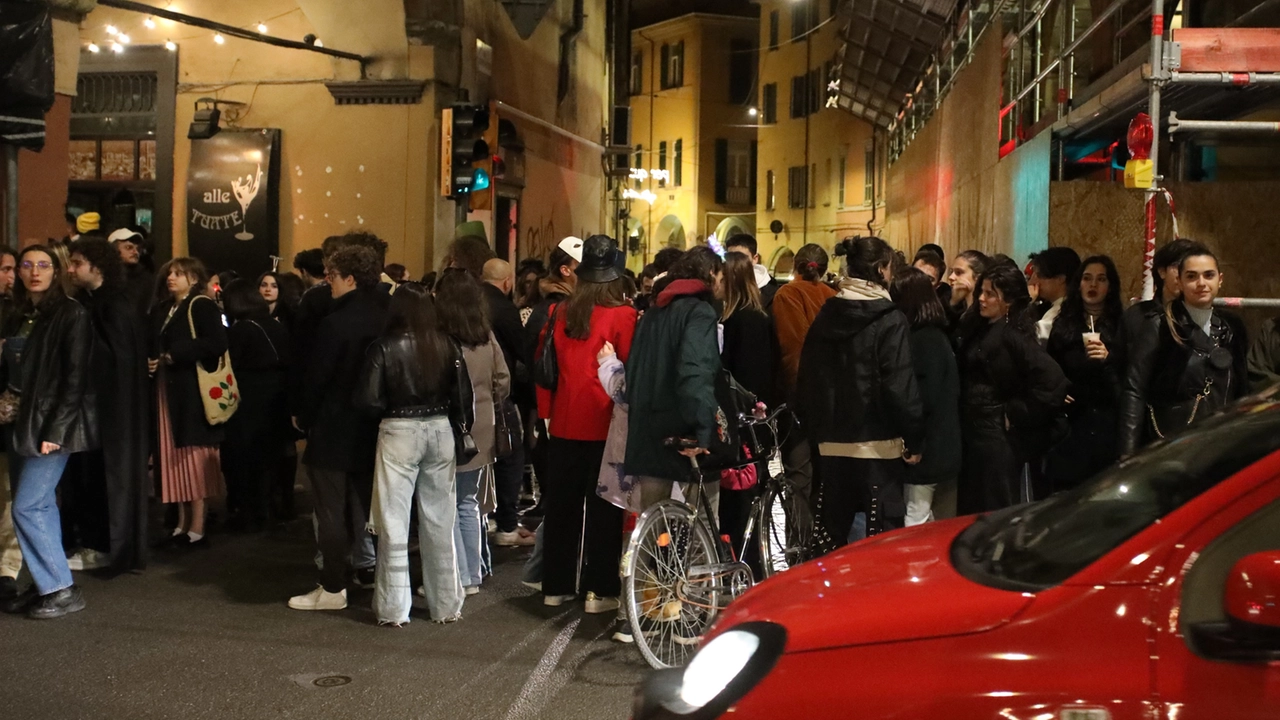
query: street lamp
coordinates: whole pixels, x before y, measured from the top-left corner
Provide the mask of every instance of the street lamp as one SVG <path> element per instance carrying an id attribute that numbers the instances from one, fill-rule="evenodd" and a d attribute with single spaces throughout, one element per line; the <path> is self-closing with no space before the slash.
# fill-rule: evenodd
<path id="1" fill-rule="evenodd" d="M 758 112 L 757 108 L 753 107 L 752 107 L 748 109 L 748 112 L 749 116 L 753 117 L 753 118 L 757 116 Z"/>

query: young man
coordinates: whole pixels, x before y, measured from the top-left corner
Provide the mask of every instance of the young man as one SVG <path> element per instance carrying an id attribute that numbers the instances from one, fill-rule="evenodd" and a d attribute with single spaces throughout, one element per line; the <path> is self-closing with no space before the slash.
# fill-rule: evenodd
<path id="1" fill-rule="evenodd" d="M 1038 300 L 1028 309 L 1035 323 L 1037 339 L 1043 346 L 1047 341 L 1051 330 L 1065 300 L 1070 279 L 1077 271 L 1081 262 L 1078 253 L 1069 247 L 1052 247 L 1031 256 L 1032 273 L 1028 281 L 1029 285 L 1038 288 Z"/>
<path id="2" fill-rule="evenodd" d="M 114 245 L 123 266 L 123 277 L 121 290 L 129 302 L 138 312 L 144 320 L 148 315 L 155 291 L 155 275 L 143 262 L 142 251 L 145 241 L 144 235 L 129 228 L 122 228 L 113 232 L 107 239 Z"/>
<path id="3" fill-rule="evenodd" d="M 307 289 L 324 283 L 324 252 L 318 248 L 313 248 L 298 252 L 293 259 L 293 266 L 303 281 L 304 285 Z"/>
<path id="4" fill-rule="evenodd" d="M 95 339 L 90 384 L 96 398 L 102 448 L 73 455 L 62 480 L 64 515 L 78 535 L 81 550 L 68 560 L 72 571 L 109 567 L 116 572 L 139 570 L 146 566 L 148 461 L 151 429 L 150 388 L 147 371 L 147 337 L 141 319 L 124 290 L 121 252 L 105 239 L 85 236 L 71 245 L 69 277 L 80 290 L 76 298 L 89 312 Z"/>
<path id="5" fill-rule="evenodd" d="M 780 285 L 770 274 L 767 268 L 760 263 L 760 257 L 758 253 L 758 242 L 754 236 L 743 233 L 729 237 L 726 247 L 726 253 L 737 252 L 747 256 L 751 260 L 755 274 L 756 282 L 761 294 L 761 300 L 765 311 L 771 314 L 773 302 Z"/>
<path id="6" fill-rule="evenodd" d="M 346 608 L 348 582 L 353 565 L 359 587 L 372 587 L 375 561 L 370 535 L 362 529 L 369 513 L 379 423 L 357 411 L 353 403 L 354 386 L 367 349 L 379 336 L 386 322 L 385 294 L 378 288 L 383 260 L 373 248 L 362 243 L 340 246 L 326 258 L 326 276 L 334 302 L 332 310 L 319 324 L 304 371 L 297 423 L 309 436 L 303 460 L 312 483 L 320 549 L 324 559 L 320 585 L 315 590 L 292 598 L 288 606 L 298 610 L 336 610 Z"/>
<path id="7" fill-rule="evenodd" d="M 16 580 L 22 566 L 22 556 L 12 521 L 11 506 L 12 502 L 7 452 L 0 452 L 0 600 L 10 599 L 19 593 Z M 13 252 L 7 249 L 0 249 L 0 328 L 4 325 L 13 307 L 12 293 L 16 276 L 16 257 Z"/>

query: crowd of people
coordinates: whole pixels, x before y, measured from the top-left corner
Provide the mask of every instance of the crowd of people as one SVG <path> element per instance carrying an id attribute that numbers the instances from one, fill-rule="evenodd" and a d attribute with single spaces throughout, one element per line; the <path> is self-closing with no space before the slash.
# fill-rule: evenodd
<path id="1" fill-rule="evenodd" d="M 523 579 L 550 607 L 580 601 L 588 614 L 619 611 L 619 569 L 628 517 L 672 496 L 705 491 L 725 533 L 740 547 L 766 458 L 691 486 L 689 457 L 713 453 L 732 435 L 719 387 L 726 373 L 755 400 L 792 407 L 780 453 L 786 481 L 804 501 L 787 521 L 814 526 L 836 545 L 937 518 L 996 510 L 1075 488 L 1106 467 L 1280 376 L 1280 341 L 1271 322 L 1251 350 L 1241 321 L 1213 307 L 1223 276 L 1209 248 L 1183 239 L 1161 246 L 1155 261 L 1157 298 L 1125 309 L 1114 261 L 1056 246 L 1034 255 L 1024 270 L 1008 257 L 967 250 L 948 260 L 935 244 L 908 258 L 877 237 L 845 239 L 833 254 L 813 243 L 795 252 L 792 278 L 779 283 L 761 263 L 754 237 L 733 235 L 721 255 L 705 246 L 663 250 L 638 275 L 628 271 L 618 242 L 604 235 L 565 238 L 549 255 L 514 267 L 494 255 L 485 238 L 462 225 L 439 271 L 410 282 L 402 265 L 387 264 L 386 243 L 367 231 L 335 236 L 293 258 L 293 272 L 267 272 L 255 279 L 211 273 L 199 259 L 179 256 L 152 274 L 142 234 L 127 228 L 104 236 L 93 218 L 69 240 L 0 254 L 0 381 L 6 473 L 0 531 L 0 610 L 57 618 L 86 607 L 72 571 L 140 571 L 157 536 L 146 527 L 152 497 L 167 508 L 161 548 L 188 552 L 208 547 L 212 504 L 229 530 L 262 531 L 293 518 L 297 463 L 304 465 L 314 511 L 317 587 L 287 600 L 295 611 L 342 610 L 352 588 L 369 589 L 378 623 L 404 626 L 419 594 L 432 622 L 454 622 L 492 571 L 490 545 L 535 546 Z M 535 486 L 539 494 L 536 533 L 522 521 L 521 496 Z M 421 565 L 421 585 L 409 579 L 414 546 Z M 25 563 L 33 583 L 21 591 L 15 579 Z M 671 449 L 673 436 L 693 447 Z"/>

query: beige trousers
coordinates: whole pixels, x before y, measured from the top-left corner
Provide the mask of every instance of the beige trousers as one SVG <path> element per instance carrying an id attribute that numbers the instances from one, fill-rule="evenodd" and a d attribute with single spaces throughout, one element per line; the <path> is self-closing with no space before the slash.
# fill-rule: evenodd
<path id="1" fill-rule="evenodd" d="M 16 579 L 22 567 L 22 556 L 17 539 L 12 518 L 12 501 L 8 457 L 6 453 L 0 452 L 0 576 Z"/>

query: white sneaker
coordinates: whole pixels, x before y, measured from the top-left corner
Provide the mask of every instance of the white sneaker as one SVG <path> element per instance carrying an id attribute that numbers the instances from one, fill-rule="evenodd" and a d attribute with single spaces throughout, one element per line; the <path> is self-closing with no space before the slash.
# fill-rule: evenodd
<path id="1" fill-rule="evenodd" d="M 584 611 L 589 614 L 601 614 L 616 611 L 620 604 L 618 598 L 601 598 L 592 592 L 588 592 L 585 602 Z"/>
<path id="2" fill-rule="evenodd" d="M 532 546 L 536 543 L 536 538 L 534 534 L 522 528 L 517 528 L 517 530 L 510 532 L 499 532 L 495 533 L 495 545 L 508 547 L 513 546 L 525 547 Z"/>
<path id="3" fill-rule="evenodd" d="M 91 549 L 80 549 L 68 559 L 68 565 L 70 570 L 75 571 L 83 571 L 103 568 L 108 566 L 110 562 L 110 558 L 108 554 Z"/>
<path id="4" fill-rule="evenodd" d="M 479 594 L 480 590 L 480 586 L 466 586 L 464 589 L 465 596 L 471 596 Z"/>
<path id="5" fill-rule="evenodd" d="M 542 588 L 542 582 L 536 582 L 522 581 L 522 585 L 539 592 L 541 592 Z"/>
<path id="6" fill-rule="evenodd" d="M 623 628 L 618 630 L 613 633 L 612 638 L 613 641 L 625 644 L 631 644 L 635 642 L 630 626 L 628 625 Z"/>
<path id="7" fill-rule="evenodd" d="M 345 589 L 338 593 L 331 593 L 324 590 L 323 586 L 318 585 L 314 590 L 306 594 L 293 597 L 289 600 L 288 605 L 291 609 L 308 611 L 323 610 L 341 610 L 347 608 L 347 594 Z"/>
<path id="8" fill-rule="evenodd" d="M 487 519 L 486 528 L 489 533 L 493 533 L 497 532 L 497 527 L 496 520 L 491 517 Z"/>
<path id="9" fill-rule="evenodd" d="M 576 599 L 576 595 L 548 595 L 544 597 L 544 605 L 551 607 L 558 607 L 566 602 L 570 602 Z"/>

